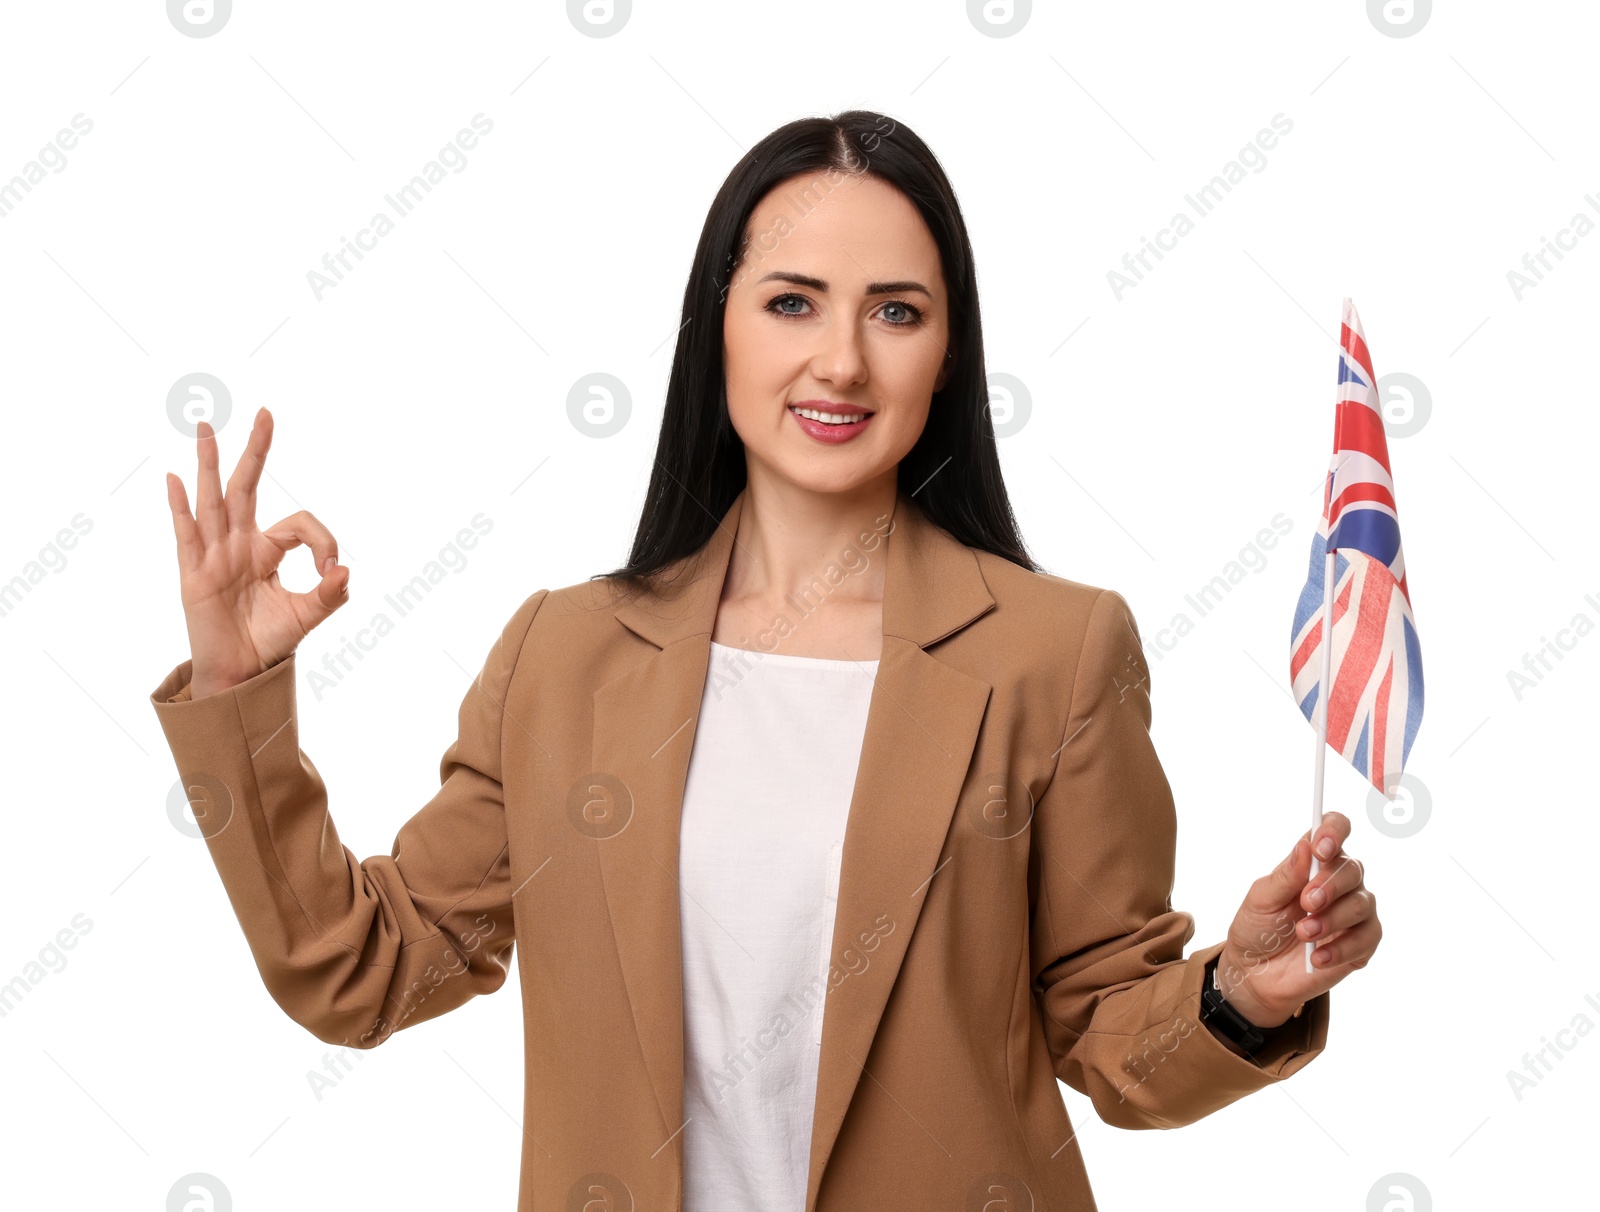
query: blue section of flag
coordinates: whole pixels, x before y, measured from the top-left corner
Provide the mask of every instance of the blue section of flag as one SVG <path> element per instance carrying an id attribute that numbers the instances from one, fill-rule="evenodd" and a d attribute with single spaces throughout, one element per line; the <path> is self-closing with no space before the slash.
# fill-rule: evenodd
<path id="1" fill-rule="evenodd" d="M 1362 723 L 1360 735 L 1352 760 L 1353 765 L 1359 770 L 1365 771 L 1368 765 L 1367 756 L 1367 747 L 1371 718 L 1369 715 Z"/>
<path id="2" fill-rule="evenodd" d="M 1336 549 L 1355 549 L 1364 552 L 1386 566 L 1392 565 L 1401 548 L 1400 532 L 1396 518 L 1377 509 L 1347 509 L 1341 515 L 1332 532 L 1331 541 Z"/>
<path id="3" fill-rule="evenodd" d="M 1313 684 L 1312 690 L 1299 704 L 1302 714 L 1309 720 L 1313 719 L 1321 683 Z"/>
<path id="4" fill-rule="evenodd" d="M 1422 717 L 1424 700 L 1424 681 L 1419 639 L 1411 620 L 1407 617 L 1403 622 L 1403 631 L 1409 680 L 1409 692 L 1406 702 L 1406 717 L 1401 762 L 1402 766 L 1408 757 Z"/>
<path id="5" fill-rule="evenodd" d="M 1318 533 L 1313 535 L 1311 550 L 1306 579 L 1297 602 L 1291 632 L 1291 642 L 1301 633 L 1312 616 L 1321 611 L 1323 603 L 1323 577 L 1327 548 L 1327 539 Z M 1336 549 L 1335 554 L 1335 585 L 1342 580 L 1349 565 L 1349 559 Z"/>

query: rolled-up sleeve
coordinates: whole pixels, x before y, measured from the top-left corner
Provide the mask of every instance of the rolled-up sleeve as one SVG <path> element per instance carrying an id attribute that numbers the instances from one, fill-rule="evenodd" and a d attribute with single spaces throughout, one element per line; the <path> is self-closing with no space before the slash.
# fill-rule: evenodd
<path id="1" fill-rule="evenodd" d="M 1267 1044 L 1250 1060 L 1232 1050 L 1198 1018 L 1205 965 L 1224 948 L 1219 942 L 1183 958 L 1183 948 L 1195 932 L 1193 915 L 1172 908 L 1177 819 L 1172 793 L 1151 739 L 1150 677 L 1136 623 L 1123 597 L 1107 588 L 1094 599 L 1075 672 L 1067 724 L 1054 775 L 1037 804 L 1032 828 L 1039 883 L 1030 932 L 1030 964 L 1046 1041 L 1057 1077 L 1089 1098 L 1106 1123 L 1129 1129 L 1170 1128 L 1190 1123 L 1299 1070 L 1323 1050 L 1327 1031 L 1329 994 L 1308 1001 L 1296 1018 L 1266 1032 Z"/>
<path id="2" fill-rule="evenodd" d="M 294 655 L 225 691 L 194 700 L 191 695 L 192 660 L 175 667 L 150 696 L 205 842 L 268 992 L 288 1016 L 325 1042 L 371 1049 L 395 1031 L 427 1021 L 506 981 L 514 935 L 501 762 L 505 696 L 527 633 L 548 591 L 542 590 L 525 600 L 506 625 L 459 707 L 457 735 L 441 757 L 439 789 L 400 829 L 389 854 L 360 859 L 341 842 L 329 810 L 327 787 L 298 742 Z"/>

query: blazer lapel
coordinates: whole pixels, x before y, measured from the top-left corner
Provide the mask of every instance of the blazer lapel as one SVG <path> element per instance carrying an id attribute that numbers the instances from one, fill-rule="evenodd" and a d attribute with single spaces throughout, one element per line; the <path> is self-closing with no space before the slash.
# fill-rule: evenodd
<path id="1" fill-rule="evenodd" d="M 983 719 L 992 686 L 944 664 L 924 650 L 994 608 L 974 552 L 934 526 L 902 491 L 885 544 L 884 639 L 847 823 L 830 960 L 842 974 L 863 951 L 861 935 L 875 939 L 862 974 L 831 979 L 825 1005 L 805 1209 L 814 1209 L 821 1178 L 866 1059 L 925 899 L 937 891 L 938 860 Z M 682 801 L 710 654 L 710 639 L 743 503 L 742 490 L 701 552 L 678 563 L 684 584 L 670 594 L 629 601 L 615 611 L 618 621 L 659 649 L 594 693 L 595 802 L 608 805 L 594 827 L 617 948 L 646 1067 L 671 1138 L 684 1127 L 683 990 L 677 872 Z"/>
<path id="2" fill-rule="evenodd" d="M 974 553 L 929 522 L 908 496 L 901 494 L 886 549 L 883 642 L 846 829 L 830 960 L 846 977 L 836 983 L 832 968 L 825 1005 L 805 1210 L 814 1212 L 822 1174 L 866 1062 L 883 1011 L 927 897 L 938 894 L 937 865 L 991 693 L 990 684 L 956 670 L 923 650 L 979 618 L 994 606 Z M 874 952 L 866 949 L 862 937 L 878 940 Z M 864 956 L 870 965 L 858 971 L 852 966 Z"/>

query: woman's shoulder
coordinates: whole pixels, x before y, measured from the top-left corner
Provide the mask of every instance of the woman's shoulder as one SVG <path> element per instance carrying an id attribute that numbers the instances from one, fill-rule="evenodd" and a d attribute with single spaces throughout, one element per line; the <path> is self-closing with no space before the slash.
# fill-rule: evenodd
<path id="1" fill-rule="evenodd" d="M 611 578 L 598 578 L 564 586 L 540 589 L 529 594 L 516 610 L 515 618 L 527 620 L 526 641 L 579 643 L 587 633 L 599 638 L 611 636 L 616 628 L 614 618 L 615 612 L 633 597 L 632 593 Z"/>
<path id="2" fill-rule="evenodd" d="M 613 616 L 621 599 L 609 586 L 596 582 L 582 582 L 574 585 L 538 589 L 528 593 L 510 614 L 491 653 L 489 667 L 497 693 L 522 705 L 521 710 L 532 710 L 531 697 L 570 695 L 576 687 L 602 685 L 618 674 L 626 660 L 626 645 L 618 643 L 619 635 L 629 635 Z"/>
<path id="3" fill-rule="evenodd" d="M 1033 620 L 1053 634 L 1082 639 L 1096 617 L 1131 615 L 1131 607 L 1123 594 L 1111 587 L 1026 568 L 1004 557 L 979 549 L 972 549 L 979 562 L 986 584 L 999 610 Z"/>
<path id="4" fill-rule="evenodd" d="M 548 675 L 565 672 L 575 677 L 592 678 L 606 676 L 606 669 L 618 659 L 625 660 L 646 642 L 620 623 L 617 614 L 638 599 L 638 592 L 611 578 L 596 578 L 569 585 L 540 589 L 529 594 L 517 608 L 505 630 L 505 639 L 515 645 L 523 663 L 535 663 Z"/>

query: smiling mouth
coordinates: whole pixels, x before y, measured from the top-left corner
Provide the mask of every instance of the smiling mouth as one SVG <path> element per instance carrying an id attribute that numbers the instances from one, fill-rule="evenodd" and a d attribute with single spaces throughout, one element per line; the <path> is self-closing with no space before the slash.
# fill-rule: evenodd
<path id="1" fill-rule="evenodd" d="M 859 422 L 874 414 L 863 410 L 840 412 L 833 412 L 804 407 L 789 405 L 789 410 L 800 416 L 826 424 L 834 424 L 839 425 Z"/>

